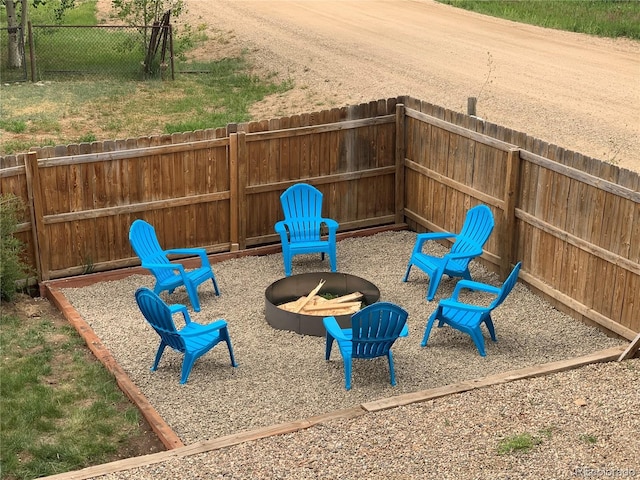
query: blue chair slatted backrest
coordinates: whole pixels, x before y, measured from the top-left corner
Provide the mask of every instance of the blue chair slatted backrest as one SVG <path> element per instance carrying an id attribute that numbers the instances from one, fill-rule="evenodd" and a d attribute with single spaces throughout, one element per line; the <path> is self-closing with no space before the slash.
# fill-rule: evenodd
<path id="1" fill-rule="evenodd" d="M 376 302 L 365 307 L 351 316 L 351 328 L 341 329 L 335 317 L 325 317 L 323 321 L 326 331 L 325 359 L 330 360 L 333 343 L 337 341 L 343 362 L 346 391 L 351 389 L 352 358 L 369 359 L 386 356 L 388 360 L 391 385 L 396 386 L 393 358 L 391 347 L 398 338 L 408 336 L 408 327 L 407 323 L 408 312 L 399 306 L 389 302 Z"/>
<path id="2" fill-rule="evenodd" d="M 426 346 L 434 324 L 438 320 L 438 328 L 446 324 L 469 335 L 475 344 L 480 355 L 486 356 L 485 344 L 483 335 L 480 326 L 484 323 L 492 340 L 497 341 L 494 324 L 491 315 L 492 311 L 502 304 L 516 284 L 521 266 L 521 262 L 518 262 L 500 288 L 491 285 L 471 280 L 462 280 L 457 283 L 451 297 L 440 300 L 438 305 L 428 320 L 421 345 Z M 464 289 L 473 292 L 483 292 L 496 296 L 489 306 L 480 306 L 460 300 L 460 294 Z"/>
<path id="3" fill-rule="evenodd" d="M 129 235 L 131 246 L 143 263 L 150 264 L 170 264 L 170 261 L 158 241 L 155 229 L 151 224 L 139 219 L 133 222 L 131 226 Z M 173 271 L 169 269 L 155 268 L 157 269 L 150 268 L 157 280 L 161 282 L 166 279 L 174 276 Z"/>
<path id="4" fill-rule="evenodd" d="M 487 241 L 493 230 L 495 222 L 491 210 L 486 205 L 479 205 L 470 209 L 467 213 L 460 233 L 442 232 L 421 233 L 417 235 L 415 244 L 402 282 L 407 282 L 412 267 L 416 266 L 428 275 L 430 280 L 426 297 L 429 302 L 434 298 L 442 276 L 459 277 L 471 279 L 469 264 L 474 258 L 482 254 L 482 247 Z M 438 241 L 448 239 L 453 242 L 450 250 L 442 257 L 425 253 L 423 247 L 427 241 Z"/>
<path id="5" fill-rule="evenodd" d="M 143 267 L 147 269 L 155 276 L 156 282 L 153 292 L 157 293 L 166 290 L 172 293 L 177 287 L 184 286 L 186 289 L 193 307 L 195 311 L 200 311 L 200 303 L 197 290 L 199 285 L 210 279 L 213 285 L 215 294 L 219 295 L 220 293 L 216 278 L 204 248 L 179 248 L 163 250 L 158 241 L 154 227 L 143 220 L 137 219 L 132 223 L 129 233 L 129 239 L 133 249 L 140 259 Z M 181 261 L 171 262 L 170 255 L 179 255 L 189 257 L 198 257 L 200 266 L 187 270 Z"/>
<path id="6" fill-rule="evenodd" d="M 458 236 L 469 238 L 482 246 L 486 243 L 494 227 L 494 219 L 491 210 L 485 205 L 478 205 L 468 210 L 463 226 Z"/>
<path id="7" fill-rule="evenodd" d="M 292 256 L 301 254 L 320 253 L 322 261 L 327 253 L 329 257 L 331 272 L 337 272 L 336 235 L 339 225 L 334 219 L 322 217 L 322 206 L 323 196 L 321 192 L 313 186 L 305 183 L 299 183 L 291 186 L 282 193 L 280 198 L 285 220 L 278 221 L 274 226 L 275 230 L 280 236 L 283 253 L 283 261 L 286 276 L 290 276 L 292 267 Z M 326 233 L 326 239 L 322 238 L 323 233 Z"/>
<path id="8" fill-rule="evenodd" d="M 220 319 L 205 325 L 197 323 L 192 321 L 185 305 L 178 304 L 168 305 L 155 293 L 146 287 L 139 287 L 135 294 L 136 301 L 145 319 L 152 327 L 161 339 L 151 370 L 156 370 L 165 349 L 168 346 L 184 355 L 183 359 L 180 384 L 186 383 L 195 361 L 216 346 L 219 342 L 225 342 L 228 348 L 231 364 L 234 368 L 238 365 L 235 359 L 226 320 Z M 174 314 L 182 314 L 186 325 L 178 331 L 172 318 Z"/>
<path id="9" fill-rule="evenodd" d="M 174 323 L 170 307 L 149 290 L 145 288 L 140 288 L 136 293 L 136 300 L 141 311 L 145 319 L 153 328 L 165 343 L 173 349 L 183 353 L 185 352 L 185 344 Z"/>
<path id="10" fill-rule="evenodd" d="M 393 344 L 401 334 L 406 324 L 408 313 L 396 305 L 385 302 L 378 302 L 353 314 L 352 319 L 352 352 L 353 358 L 372 358 L 387 355 Z"/>
<path id="11" fill-rule="evenodd" d="M 521 268 L 521 262 L 518 262 L 503 284 L 497 297 L 493 301 L 488 308 L 490 312 L 495 309 L 502 304 L 517 283 L 519 272 Z"/>
<path id="12" fill-rule="evenodd" d="M 494 219 L 491 211 L 486 205 L 479 205 L 468 210 L 461 232 L 457 234 L 448 256 L 455 255 L 450 261 L 453 265 L 445 267 L 444 272 L 454 274 L 457 272 L 462 276 L 466 278 L 471 278 L 467 275 L 469 263 L 477 256 L 482 254 L 481 248 L 479 252 L 477 247 L 481 247 L 486 243 L 494 227 Z M 459 258 L 454 257 L 461 254 Z"/>
<path id="13" fill-rule="evenodd" d="M 318 241 L 321 236 L 322 212 L 323 194 L 313 186 L 305 184 L 297 184 L 284 191 L 280 198 L 286 223 L 289 231 L 291 243 L 299 242 Z"/>

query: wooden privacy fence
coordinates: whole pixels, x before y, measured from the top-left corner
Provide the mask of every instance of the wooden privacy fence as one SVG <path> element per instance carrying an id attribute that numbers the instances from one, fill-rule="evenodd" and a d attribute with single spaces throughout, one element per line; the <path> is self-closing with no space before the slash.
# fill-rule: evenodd
<path id="1" fill-rule="evenodd" d="M 565 311 L 630 339 L 640 330 L 640 175 L 540 141 L 521 133 L 405 96 L 331 110 L 184 134 L 40 149 L 26 156 L 4 157 L 0 177 L 2 192 L 12 192 L 23 198 L 28 208 L 18 234 L 27 246 L 27 258 L 43 280 L 139 264 L 128 243 L 128 229 L 134 218 L 144 218 L 155 226 L 164 248 L 204 246 L 209 253 L 233 251 L 279 242 L 272 225 L 281 218 L 279 194 L 298 180 L 314 184 L 325 194 L 325 215 L 338 220 L 341 232 L 385 225 L 407 225 L 413 230 L 458 231 L 468 209 L 481 202 L 492 208 L 497 224 L 481 261 L 504 276 L 516 261 L 524 262 L 520 278 Z"/>

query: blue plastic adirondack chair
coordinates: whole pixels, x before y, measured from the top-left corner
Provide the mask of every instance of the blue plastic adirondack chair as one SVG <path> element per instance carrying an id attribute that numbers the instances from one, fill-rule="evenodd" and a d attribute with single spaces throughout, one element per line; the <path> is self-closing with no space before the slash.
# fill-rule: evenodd
<path id="1" fill-rule="evenodd" d="M 452 327 L 470 335 L 476 346 L 481 356 L 486 356 L 484 340 L 480 325 L 485 324 L 493 341 L 497 341 L 493 322 L 491 318 L 491 312 L 501 305 L 516 283 L 521 266 L 521 261 L 514 268 L 503 284 L 501 288 L 496 287 L 479 282 L 464 280 L 458 282 L 451 297 L 440 301 L 437 308 L 429 318 L 421 345 L 426 346 L 434 321 L 439 320 L 438 327 L 448 324 Z M 489 306 L 478 306 L 461 302 L 459 298 L 459 292 L 464 289 L 475 291 L 482 291 L 495 294 L 495 298 Z"/>
<path id="2" fill-rule="evenodd" d="M 292 257 L 297 254 L 320 253 L 323 261 L 326 253 L 329 255 L 331 271 L 335 273 L 337 268 L 336 251 L 336 233 L 339 225 L 335 220 L 322 217 L 321 212 L 322 208 L 323 196 L 321 192 L 309 184 L 300 183 L 287 188 L 280 197 L 284 217 L 284 221 L 278 221 L 275 225 L 276 232 L 280 235 L 283 255 L 285 275 L 290 277 L 292 266 Z M 323 225 L 327 226 L 328 232 L 326 241 L 321 238 L 321 230 Z"/>
<path id="3" fill-rule="evenodd" d="M 464 224 L 460 233 L 440 232 L 418 234 L 414 247 L 403 281 L 407 281 L 410 273 L 411 267 L 415 265 L 427 274 L 430 278 L 426 298 L 429 301 L 433 300 L 441 278 L 445 274 L 451 277 L 462 277 L 470 281 L 469 264 L 471 260 L 482 254 L 482 248 L 488 239 L 494 227 L 494 219 L 491 211 L 486 205 L 479 205 L 470 209 L 467 213 Z M 442 257 L 435 257 L 421 252 L 425 242 L 432 240 L 441 240 L 449 238 L 455 240 L 449 252 Z"/>
<path id="4" fill-rule="evenodd" d="M 391 347 L 397 339 L 408 335 L 408 327 L 406 323 L 408 314 L 405 310 L 394 304 L 387 302 L 376 302 L 353 314 L 351 318 L 353 328 L 347 329 L 341 329 L 335 317 L 324 317 L 323 323 L 327 332 L 325 359 L 329 360 L 334 340 L 337 341 L 340 352 L 343 358 L 346 390 L 351 390 L 352 358 L 369 359 L 384 356 L 388 359 L 391 385 L 396 386 L 394 367 Z"/>
<path id="5" fill-rule="evenodd" d="M 220 319 L 208 325 L 202 325 L 191 321 L 186 306 L 177 304 L 169 306 L 155 293 L 145 287 L 141 287 L 136 291 L 135 296 L 138 305 L 146 320 L 160 336 L 161 340 L 151 371 L 155 371 L 166 346 L 184 354 L 180 383 L 185 384 L 195 361 L 222 341 L 226 342 L 229 352 L 232 366 L 237 367 L 226 322 Z M 172 316 L 177 313 L 182 313 L 186 324 L 181 330 L 177 330 Z"/>
<path id="6" fill-rule="evenodd" d="M 205 250 L 201 248 L 187 248 L 163 250 L 158 241 L 154 227 L 143 220 L 137 219 L 132 223 L 129 233 L 129 238 L 132 248 L 141 260 L 141 265 L 152 272 L 156 280 L 154 292 L 158 294 L 167 289 L 171 294 L 179 286 L 185 286 L 192 305 L 195 311 L 200 311 L 200 304 L 197 292 L 197 287 L 211 278 L 216 296 L 220 293 L 216 279 Z M 169 255 L 196 255 L 200 257 L 200 268 L 187 271 L 182 264 L 170 262 Z"/>

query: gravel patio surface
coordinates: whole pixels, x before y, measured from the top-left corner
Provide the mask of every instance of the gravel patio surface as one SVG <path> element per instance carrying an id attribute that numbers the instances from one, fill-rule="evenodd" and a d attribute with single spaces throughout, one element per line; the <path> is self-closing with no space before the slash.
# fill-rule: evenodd
<path id="1" fill-rule="evenodd" d="M 469 336 L 448 327 L 433 330 L 426 348 L 419 346 L 427 320 L 440 298 L 449 297 L 457 281 L 443 278 L 434 302 L 424 300 L 429 279 L 415 267 L 407 283 L 401 282 L 415 239 L 415 232 L 382 232 L 370 237 L 346 239 L 338 243 L 338 270 L 368 279 L 379 287 L 382 300 L 398 303 L 409 312 L 409 337 L 401 339 L 393 346 L 397 386 L 391 387 L 386 359 L 353 362 L 352 390 L 345 391 L 342 359 L 335 348 L 330 362 L 324 361 L 324 339 L 271 328 L 264 318 L 264 291 L 273 282 L 283 277 L 282 254 L 229 260 L 213 265 L 222 295 L 216 297 L 210 281 L 199 288 L 202 312 L 190 311 L 192 320 L 206 324 L 220 318 L 226 318 L 239 367 L 230 367 L 227 349 L 222 343 L 196 362 L 186 385 L 179 385 L 182 356 L 167 349 L 156 372 L 149 371 L 160 339 L 138 311 L 133 292 L 141 286 L 153 287 L 153 276 L 136 274 L 123 280 L 97 283 L 89 287 L 61 289 L 65 296 L 88 323 L 136 385 L 186 445 L 231 434 L 357 406 L 365 402 L 436 387 L 525 367 L 566 359 L 625 344 L 562 313 L 518 283 L 503 305 L 493 313 L 498 342 L 491 342 L 485 330 L 487 356 L 481 358 Z M 599 365 L 583 368 L 589 393 L 601 390 L 605 397 L 578 409 L 573 397 L 586 395 L 574 380 L 584 374 L 571 372 L 491 388 L 315 427 L 307 431 L 232 447 L 216 453 L 217 473 L 223 478 L 288 478 L 285 465 L 298 455 L 299 478 L 331 478 L 331 472 L 322 469 L 321 453 L 339 457 L 341 464 L 357 462 L 357 452 L 394 449 L 402 445 L 406 454 L 424 456 L 423 448 L 445 449 L 456 433 L 478 440 L 467 448 L 480 452 L 503 436 L 523 430 L 536 434 L 538 429 L 564 427 L 546 419 L 549 401 L 566 413 L 593 410 L 603 427 L 626 413 L 636 434 L 627 436 L 611 427 L 606 436 L 624 435 L 620 447 L 638 446 L 638 361 L 632 360 L 614 365 Z M 321 262 L 319 254 L 294 257 L 293 274 L 328 270 L 328 261 Z M 473 262 L 471 272 L 474 279 L 499 286 L 499 277 Z M 626 412 L 614 409 L 609 419 L 606 403 L 618 396 L 625 396 Z M 411 478 L 427 460 L 437 466 L 437 455 L 429 454 L 399 478 Z M 162 297 L 169 303 L 189 303 L 184 289 Z M 475 455 L 450 452 L 457 460 L 456 472 Z M 272 467 L 265 475 L 247 473 L 262 461 Z M 251 459 L 264 444 L 281 452 Z M 430 253 L 440 255 L 447 249 L 430 241 Z M 626 376 L 616 384 L 606 383 L 620 371 Z M 595 449 L 604 437 L 595 432 L 596 442 L 585 446 Z M 188 478 L 169 474 L 154 478 Z M 294 450 L 300 442 L 308 445 L 301 451 Z M 249 471 L 235 469 L 237 460 Z M 413 444 L 412 434 L 423 439 Z M 363 434 L 368 443 L 355 439 Z M 503 427 L 505 418 L 514 423 Z M 591 434 L 585 425 L 583 435 Z"/>
<path id="2" fill-rule="evenodd" d="M 513 479 L 542 480 L 588 478 L 637 478 L 640 474 L 640 463 L 638 459 L 640 422 L 638 411 L 640 375 L 640 358 L 631 360 L 590 365 L 576 370 L 479 389 L 435 400 L 368 414 L 353 419 L 332 421 L 290 434 L 265 438 L 186 457 L 166 458 L 161 462 L 135 467 L 91 478 L 107 480 L 198 479 L 405 479 L 482 480 Z M 509 451 L 507 447 L 518 440 L 532 448 Z"/>

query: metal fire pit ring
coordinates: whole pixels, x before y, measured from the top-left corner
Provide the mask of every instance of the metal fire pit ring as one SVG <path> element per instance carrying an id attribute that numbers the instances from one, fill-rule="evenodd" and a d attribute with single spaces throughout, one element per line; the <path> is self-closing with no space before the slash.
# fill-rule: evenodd
<path id="1" fill-rule="evenodd" d="M 380 291 L 374 284 L 362 278 L 350 274 L 327 272 L 315 272 L 288 276 L 273 283 L 265 290 L 265 316 L 267 321 L 273 328 L 292 331 L 304 335 L 325 336 L 325 329 L 323 323 L 323 316 L 295 313 L 278 308 L 278 305 L 295 300 L 310 293 L 322 279 L 326 282 L 319 293 L 330 293 L 336 295 L 345 295 L 350 293 L 359 292 L 363 294 L 363 301 L 366 306 L 378 301 L 380 297 Z M 351 328 L 351 314 L 335 316 L 341 328 Z"/>

